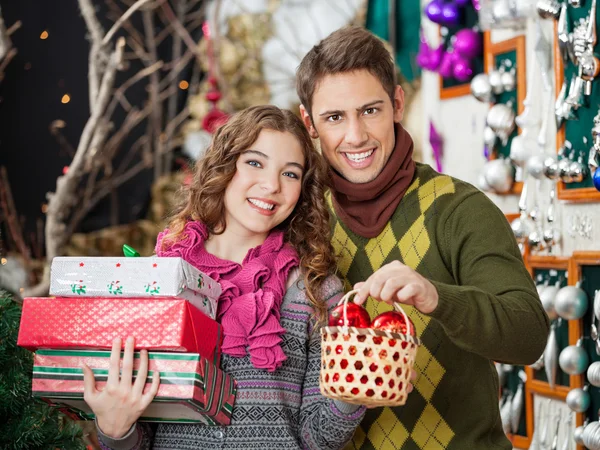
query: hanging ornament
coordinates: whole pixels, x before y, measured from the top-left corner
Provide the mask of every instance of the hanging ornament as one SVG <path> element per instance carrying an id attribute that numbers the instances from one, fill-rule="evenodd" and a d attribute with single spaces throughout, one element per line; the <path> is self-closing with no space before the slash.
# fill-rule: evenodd
<path id="1" fill-rule="evenodd" d="M 578 282 L 576 286 L 567 286 L 560 289 L 556 295 L 555 304 L 555 310 L 559 316 L 567 320 L 578 320 L 584 316 L 588 307 L 588 298 L 586 292 L 580 288 L 580 282 Z"/>
<path id="2" fill-rule="evenodd" d="M 582 346 L 582 339 L 580 338 L 576 345 L 572 345 L 568 346 L 561 351 L 559 358 L 559 365 L 564 372 L 570 375 L 579 375 L 585 372 L 589 364 L 589 358 L 587 353 Z"/>
<path id="3" fill-rule="evenodd" d="M 549 286 L 543 289 L 541 293 L 539 294 L 542 305 L 548 316 L 550 320 L 554 320 L 558 318 L 555 308 L 555 299 L 560 287 L 560 282 L 557 282 L 555 285 Z"/>
<path id="4" fill-rule="evenodd" d="M 443 145 L 443 140 L 442 138 L 436 129 L 432 121 L 430 121 L 430 128 L 429 140 L 432 147 L 433 156 L 435 160 L 436 164 L 436 170 L 440 173 L 442 173 L 442 167 Z"/>
<path id="5" fill-rule="evenodd" d="M 544 353 L 544 366 L 547 379 L 549 384 L 553 389 L 556 381 L 557 367 L 557 362 L 558 348 L 556 340 L 556 336 L 555 332 L 556 324 L 554 321 L 551 325 L 550 332 L 548 338 L 546 347 Z"/>
<path id="6" fill-rule="evenodd" d="M 482 50 L 481 35 L 475 30 L 469 28 L 465 28 L 458 31 L 454 36 L 454 42 L 453 46 L 456 53 L 467 59 L 472 59 L 480 56 Z"/>
<path id="7" fill-rule="evenodd" d="M 567 405 L 572 411 L 581 413 L 585 412 L 589 408 L 591 401 L 590 395 L 588 392 L 588 387 L 587 385 L 583 388 L 577 388 L 573 389 L 567 394 L 566 401 Z"/>
<path id="8" fill-rule="evenodd" d="M 221 97 L 221 93 L 218 88 L 218 83 L 216 78 L 214 75 L 214 68 L 215 62 L 212 47 L 211 35 L 208 22 L 204 22 L 202 27 L 205 39 L 207 39 L 207 49 L 209 65 L 209 76 L 208 81 L 210 86 L 205 98 L 210 102 L 211 106 L 208 112 L 204 117 L 202 121 L 202 128 L 207 132 L 212 133 L 221 125 L 228 121 L 229 115 L 222 111 L 216 106 Z"/>
<path id="9" fill-rule="evenodd" d="M 432 51 L 430 46 L 426 39 L 423 29 L 421 27 L 420 34 L 420 39 L 419 50 L 416 57 L 416 61 L 419 66 L 424 69 L 429 70 L 430 59 L 431 51 Z"/>

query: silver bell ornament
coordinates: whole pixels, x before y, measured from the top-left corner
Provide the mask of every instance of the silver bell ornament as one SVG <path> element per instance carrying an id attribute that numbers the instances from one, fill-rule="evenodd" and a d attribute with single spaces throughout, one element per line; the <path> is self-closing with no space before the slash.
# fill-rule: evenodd
<path id="1" fill-rule="evenodd" d="M 498 193 L 506 193 L 510 191 L 514 182 L 514 168 L 507 159 L 495 159 L 485 163 L 483 173 L 487 183 L 491 189 Z"/>
<path id="2" fill-rule="evenodd" d="M 572 161 L 567 158 L 563 158 L 558 161 L 558 166 L 559 176 L 562 181 L 566 183 L 571 183 L 572 179 L 570 173 L 570 166 Z"/>
<path id="3" fill-rule="evenodd" d="M 555 299 L 558 292 L 560 288 L 560 283 L 558 282 L 555 284 L 547 287 L 539 294 L 542 305 L 548 316 L 550 320 L 554 320 L 558 318 L 558 315 L 555 309 Z"/>
<path id="4" fill-rule="evenodd" d="M 562 350 L 559 356 L 559 365 L 564 372 L 570 375 L 579 375 L 585 372 L 589 364 L 589 358 L 587 353 L 581 344 L 581 338 L 577 344 L 578 345 L 570 345 Z"/>
<path id="5" fill-rule="evenodd" d="M 572 411 L 581 413 L 586 411 L 590 407 L 591 399 L 586 387 L 582 388 L 577 388 L 570 390 L 566 397 L 566 401 L 567 405 Z"/>
<path id="6" fill-rule="evenodd" d="M 559 316 L 567 320 L 578 320 L 584 316 L 588 308 L 588 298 L 586 292 L 578 286 L 579 282 L 577 286 L 567 286 L 560 289 L 557 294 L 555 300 L 555 310 Z"/>
<path id="7" fill-rule="evenodd" d="M 486 73 L 482 73 L 477 75 L 471 80 L 470 87 L 471 93 L 478 101 L 487 103 L 492 102 L 494 96 L 492 90 L 492 86 L 490 83 L 489 77 Z"/>
<path id="8" fill-rule="evenodd" d="M 589 366 L 587 370 L 587 378 L 589 382 L 592 386 L 599 387 L 600 387 L 600 361 L 596 361 Z"/>
<path id="9" fill-rule="evenodd" d="M 488 80 L 492 90 L 492 93 L 496 95 L 503 93 L 503 89 L 504 89 L 502 81 L 502 75 L 500 71 L 496 70 L 491 70 L 488 75 Z"/>

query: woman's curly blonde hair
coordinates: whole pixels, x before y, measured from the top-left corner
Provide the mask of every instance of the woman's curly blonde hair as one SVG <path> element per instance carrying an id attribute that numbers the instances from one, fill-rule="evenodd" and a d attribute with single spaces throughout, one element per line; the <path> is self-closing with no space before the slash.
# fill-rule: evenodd
<path id="1" fill-rule="evenodd" d="M 189 185 L 182 188 L 184 201 L 169 222 L 169 232 L 162 241 L 162 246 L 182 239 L 185 225 L 189 221 L 202 221 L 211 234 L 222 234 L 226 228 L 224 197 L 226 188 L 235 174 L 237 160 L 240 154 L 251 147 L 263 129 L 291 133 L 300 143 L 305 160 L 305 166 L 299 200 L 290 216 L 278 227 L 285 231 L 285 240 L 294 247 L 299 256 L 304 285 L 318 322 L 322 323 L 327 317 L 327 306 L 320 294 L 323 281 L 335 271 L 336 262 L 330 240 L 329 212 L 326 205 L 324 193 L 329 184 L 328 172 L 323 158 L 316 150 L 302 121 L 290 111 L 268 105 L 249 107 L 233 115 L 226 124 L 216 130 L 210 147 L 196 165 L 193 180 Z"/>

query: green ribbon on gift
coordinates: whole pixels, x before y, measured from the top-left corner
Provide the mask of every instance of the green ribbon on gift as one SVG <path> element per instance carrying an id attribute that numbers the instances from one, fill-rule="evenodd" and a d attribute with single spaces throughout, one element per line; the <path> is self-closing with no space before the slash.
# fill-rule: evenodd
<path id="1" fill-rule="evenodd" d="M 125 257 L 140 257 L 140 254 L 135 249 L 130 246 L 126 244 L 124 244 L 123 247 L 123 252 Z"/>

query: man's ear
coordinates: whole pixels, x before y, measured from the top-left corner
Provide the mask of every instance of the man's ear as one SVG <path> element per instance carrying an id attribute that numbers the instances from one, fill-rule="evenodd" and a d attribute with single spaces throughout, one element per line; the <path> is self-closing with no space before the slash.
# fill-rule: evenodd
<path id="1" fill-rule="evenodd" d="M 302 120 L 304 124 L 308 131 L 311 138 L 316 139 L 319 137 L 317 132 L 314 126 L 311 118 L 305 107 L 301 104 L 299 108 Z"/>
<path id="2" fill-rule="evenodd" d="M 401 86 L 397 85 L 394 91 L 394 122 L 398 123 L 402 121 L 404 112 L 405 100 L 404 92 Z"/>

